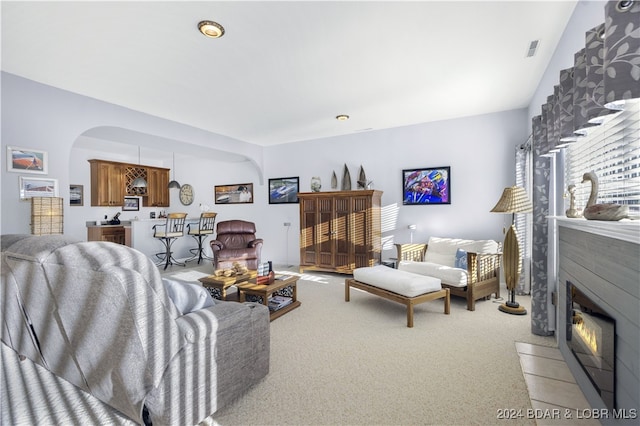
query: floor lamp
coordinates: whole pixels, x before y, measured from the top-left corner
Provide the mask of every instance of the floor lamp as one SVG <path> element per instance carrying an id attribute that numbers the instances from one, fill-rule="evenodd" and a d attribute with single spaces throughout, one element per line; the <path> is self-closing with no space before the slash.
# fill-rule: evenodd
<path id="1" fill-rule="evenodd" d="M 514 186 L 505 188 L 500 199 L 491 212 L 512 214 L 512 222 L 510 227 L 505 236 L 503 251 L 503 266 L 506 284 L 509 295 L 509 300 L 499 306 L 499 310 L 506 313 L 517 315 L 526 315 L 526 310 L 515 301 L 515 290 L 520 278 L 521 266 L 521 258 L 520 247 L 514 222 L 515 217 L 515 213 L 526 213 L 532 211 L 532 204 L 523 187 Z"/>

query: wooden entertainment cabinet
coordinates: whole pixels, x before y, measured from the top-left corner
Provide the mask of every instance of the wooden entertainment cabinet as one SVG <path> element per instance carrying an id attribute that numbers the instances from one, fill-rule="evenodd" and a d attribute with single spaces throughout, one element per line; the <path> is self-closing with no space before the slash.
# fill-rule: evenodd
<path id="1" fill-rule="evenodd" d="M 355 268 L 379 265 L 381 258 L 381 201 L 382 191 L 372 190 L 356 190 L 354 191 L 339 191 L 298 193 L 300 205 L 300 271 L 313 270 L 351 274 Z"/>

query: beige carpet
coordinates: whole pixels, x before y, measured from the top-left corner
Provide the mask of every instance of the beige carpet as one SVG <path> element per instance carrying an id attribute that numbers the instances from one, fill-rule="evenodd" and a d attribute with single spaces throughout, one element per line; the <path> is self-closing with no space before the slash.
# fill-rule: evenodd
<path id="1" fill-rule="evenodd" d="M 352 290 L 351 302 L 344 302 L 344 275 L 305 272 L 298 284 L 298 297 L 302 306 L 271 323 L 271 365 L 269 375 L 235 403 L 220 410 L 206 423 L 222 425 L 448 425 L 495 424 L 505 422 L 496 418 L 499 409 L 527 409 L 531 407 L 514 342 L 525 342 L 550 346 L 556 345 L 554 338 L 531 335 L 530 316 L 513 316 L 499 312 L 496 301 L 479 301 L 474 312 L 467 311 L 465 300 L 452 298 L 451 315 L 443 315 L 443 301 L 428 302 L 415 308 L 414 328 L 406 328 L 406 307 L 357 290 Z M 518 296 L 517 300 L 529 310 L 529 296 Z M 533 420 L 509 420 L 509 424 L 535 424 Z"/>

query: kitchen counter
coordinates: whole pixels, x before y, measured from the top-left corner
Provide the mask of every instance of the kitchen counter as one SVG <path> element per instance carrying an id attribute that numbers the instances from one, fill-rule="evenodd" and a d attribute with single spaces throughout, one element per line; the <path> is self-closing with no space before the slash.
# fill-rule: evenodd
<path id="1" fill-rule="evenodd" d="M 86 226 L 88 229 L 88 241 L 112 241 L 127 245 L 140 251 L 146 255 L 155 263 L 159 262 L 160 258 L 156 256 L 156 253 L 164 253 L 164 248 L 163 243 L 156 238 L 153 237 L 155 225 L 161 225 L 166 223 L 166 218 L 151 219 L 123 220 L 119 225 L 110 225 L 108 219 L 99 223 L 96 221 L 87 221 Z M 180 261 L 193 256 L 189 249 L 197 248 L 197 241 L 192 237 L 187 235 L 187 229 L 185 224 L 185 235 L 177 239 L 172 246 L 172 250 L 174 254 L 174 258 Z M 187 217 L 186 224 L 197 224 L 199 220 L 199 216 Z M 124 230 L 121 243 L 120 237 L 112 237 L 111 234 L 117 231 L 118 227 Z M 211 257 L 211 250 L 207 241 L 205 244 L 204 250 L 207 255 Z"/>
<path id="2" fill-rule="evenodd" d="M 86 223 L 86 227 L 112 227 L 125 226 L 129 226 L 131 225 L 131 221 L 121 221 L 121 223 L 116 225 L 109 224 L 109 221 L 101 221 L 99 225 L 96 221 L 87 221 Z"/>

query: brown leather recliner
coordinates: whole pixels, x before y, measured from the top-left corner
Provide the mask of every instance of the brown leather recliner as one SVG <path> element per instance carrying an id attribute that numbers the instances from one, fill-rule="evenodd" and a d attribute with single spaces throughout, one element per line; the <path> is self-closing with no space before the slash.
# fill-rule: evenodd
<path id="1" fill-rule="evenodd" d="M 222 269 L 231 268 L 235 262 L 245 265 L 250 269 L 257 269 L 261 259 L 261 249 L 263 244 L 263 240 L 255 236 L 256 231 L 255 224 L 251 222 L 239 220 L 220 221 L 217 225 L 217 232 L 216 239 L 209 242 L 213 253 L 213 263 L 214 269 Z"/>

